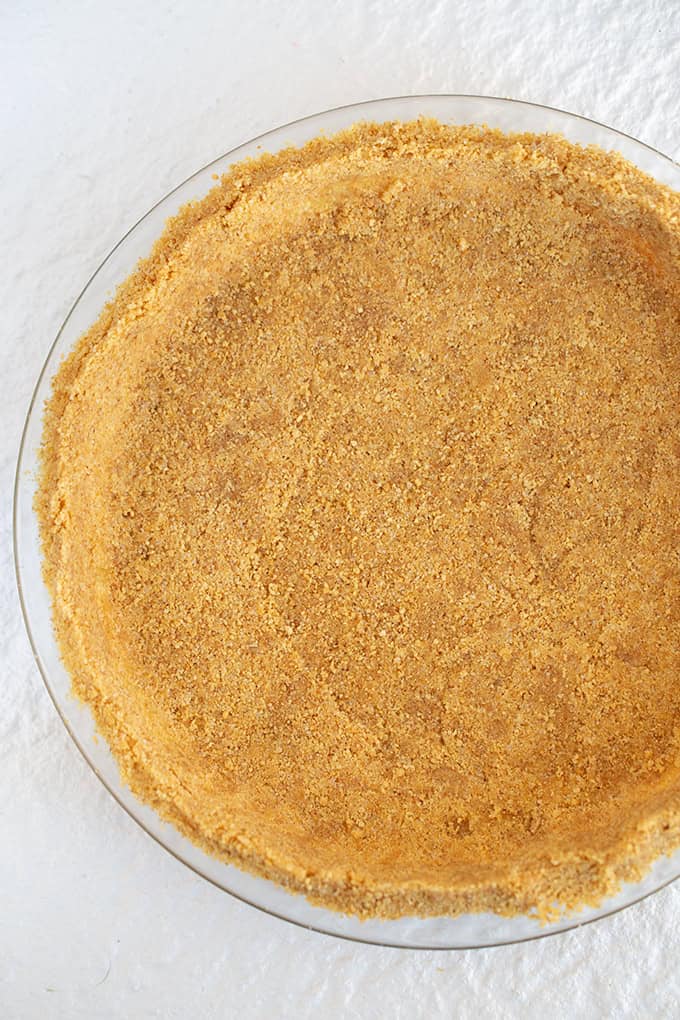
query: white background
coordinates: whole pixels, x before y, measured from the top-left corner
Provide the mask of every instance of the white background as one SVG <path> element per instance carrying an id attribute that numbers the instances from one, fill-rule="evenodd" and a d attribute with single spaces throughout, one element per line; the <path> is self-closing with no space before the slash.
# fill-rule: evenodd
<path id="1" fill-rule="evenodd" d="M 680 0 L 414 2 L 301 0 L 181 3 L 3 0 L 0 4 L 0 494 L 0 981 L 0 1018 L 246 1018 L 575 1017 L 677 1017 L 680 997 L 680 882 L 611 920 L 542 942 L 492 950 L 452 953 L 409 952 L 358 946 L 302 931 L 243 906 L 196 877 L 153 843 L 112 801 L 70 743 L 42 686 L 21 624 L 11 564 L 11 487 L 19 436 L 34 381 L 58 326 L 87 278 L 124 231 L 169 189 L 210 159 L 255 135 L 297 117 L 341 104 L 395 94 L 435 92 L 485 93 L 531 100 L 581 113 L 633 134 L 677 159 L 680 154 Z"/>

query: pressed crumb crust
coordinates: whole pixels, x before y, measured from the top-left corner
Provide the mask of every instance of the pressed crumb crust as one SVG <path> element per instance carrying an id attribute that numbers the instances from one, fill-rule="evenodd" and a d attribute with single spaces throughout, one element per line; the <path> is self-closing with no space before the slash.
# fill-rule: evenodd
<path id="1" fill-rule="evenodd" d="M 420 122 L 359 125 L 336 136 L 235 166 L 202 201 L 186 205 L 60 368 L 46 412 L 37 508 L 58 640 L 77 695 L 89 705 L 132 790 L 208 852 L 306 894 L 315 903 L 365 916 L 571 910 L 597 902 L 680 843 L 680 198 L 617 156 L 556 138 Z"/>

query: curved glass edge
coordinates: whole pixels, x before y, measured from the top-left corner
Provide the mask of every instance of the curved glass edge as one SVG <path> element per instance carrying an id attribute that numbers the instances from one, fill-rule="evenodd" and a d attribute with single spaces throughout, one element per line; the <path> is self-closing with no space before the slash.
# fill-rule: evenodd
<path id="1" fill-rule="evenodd" d="M 349 105 L 306 117 L 259 136 L 205 165 L 161 199 L 128 231 L 91 276 L 69 312 L 50 349 L 32 396 L 20 444 L 14 490 L 14 556 L 19 599 L 32 651 L 50 697 L 76 747 L 115 800 L 160 845 L 197 874 L 237 898 L 277 918 L 320 933 L 359 942 L 399 948 L 446 949 L 485 948 L 541 938 L 587 924 L 620 911 L 664 887 L 680 875 L 680 853 L 659 859 L 641 882 L 627 886 L 600 906 L 544 926 L 532 917 L 505 918 L 490 914 L 453 917 L 363 921 L 310 905 L 304 897 L 288 893 L 281 887 L 212 858 L 189 842 L 122 784 L 117 766 L 105 742 L 97 736 L 90 710 L 70 694 L 70 679 L 61 662 L 52 628 L 50 600 L 42 579 L 38 529 L 33 507 L 44 403 L 61 359 L 96 318 L 115 288 L 151 249 L 166 220 L 190 199 L 202 197 L 213 184 L 212 175 L 245 158 L 303 143 L 321 132 L 331 134 L 360 120 L 410 119 L 419 115 L 434 116 L 447 123 L 478 123 L 514 132 L 559 133 L 580 144 L 594 144 L 620 153 L 662 183 L 680 190 L 680 165 L 632 137 L 585 118 L 541 105 L 491 97 L 434 95 L 399 97 Z"/>

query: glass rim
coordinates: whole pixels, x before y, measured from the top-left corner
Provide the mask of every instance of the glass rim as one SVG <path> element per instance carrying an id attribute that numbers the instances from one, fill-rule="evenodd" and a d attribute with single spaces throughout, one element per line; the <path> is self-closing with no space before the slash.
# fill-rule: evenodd
<path id="1" fill-rule="evenodd" d="M 605 131 L 633 143 L 680 172 L 680 162 L 630 134 L 593 119 L 555 107 L 525 100 L 471 93 L 412 93 L 343 104 L 297 118 L 254 136 L 208 161 L 166 192 L 130 226 L 97 265 L 72 303 L 47 351 L 32 391 L 20 437 L 13 487 L 12 514 L 12 542 L 15 577 L 23 621 L 33 657 L 53 706 L 77 750 L 108 793 L 133 821 L 159 846 L 176 860 L 216 888 L 265 914 L 305 930 L 355 943 L 379 947 L 413 950 L 450 951 L 493 948 L 535 941 L 559 935 L 618 914 L 670 885 L 680 877 L 680 871 L 624 903 L 582 919 L 576 915 L 562 927 L 486 942 L 451 945 L 423 944 L 382 940 L 331 930 L 319 925 L 306 923 L 255 901 L 223 885 L 166 843 L 135 812 L 102 774 L 73 728 L 50 681 L 49 672 L 43 663 L 34 634 L 23 580 L 18 535 L 18 510 L 29 426 L 38 410 L 38 395 L 60 341 L 79 303 L 106 264 L 136 230 L 178 191 L 217 164 L 227 160 L 236 161 L 240 151 L 261 143 L 264 152 L 267 139 L 288 129 L 338 113 L 356 111 L 358 121 L 364 108 L 410 100 L 474 100 L 498 103 L 510 107 L 524 107 L 559 115 Z M 132 803 L 142 803 L 130 791 Z"/>

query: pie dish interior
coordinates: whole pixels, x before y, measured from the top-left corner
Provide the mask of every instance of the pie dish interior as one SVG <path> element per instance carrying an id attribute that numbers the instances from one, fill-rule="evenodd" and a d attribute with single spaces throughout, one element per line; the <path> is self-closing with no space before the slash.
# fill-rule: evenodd
<path id="1" fill-rule="evenodd" d="M 617 156 L 575 146 L 555 136 L 522 136 L 424 122 L 366 125 L 234 168 L 203 201 L 184 209 L 61 368 L 46 415 L 38 509 L 55 625 L 75 692 L 89 705 L 131 788 L 206 850 L 338 909 L 369 917 L 488 910 L 510 914 L 597 902 L 679 843 L 679 669 L 680 199 Z"/>

